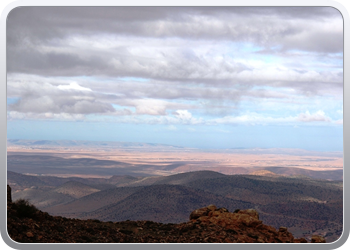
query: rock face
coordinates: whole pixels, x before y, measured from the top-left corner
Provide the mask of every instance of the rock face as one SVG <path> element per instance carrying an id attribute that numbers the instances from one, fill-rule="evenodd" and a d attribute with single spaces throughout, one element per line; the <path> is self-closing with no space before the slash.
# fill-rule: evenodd
<path id="1" fill-rule="evenodd" d="M 259 214 L 254 209 L 240 210 L 237 209 L 233 214 L 224 208 L 217 208 L 213 205 L 195 210 L 190 215 L 190 221 L 178 224 L 165 224 L 148 221 L 103 222 L 96 220 L 88 220 L 70 219 L 58 216 L 52 216 L 39 210 L 35 209 L 30 213 L 23 213 L 23 209 L 31 207 L 27 204 L 12 203 L 11 198 L 11 190 L 8 186 L 8 196 L 7 227 L 9 236 L 16 242 L 25 243 L 124 243 L 246 243 L 270 243 L 274 242 L 279 243 L 308 243 L 304 238 L 299 239 L 295 239 L 291 233 L 285 227 L 281 227 L 278 231 L 274 228 L 263 224 L 259 219 Z M 326 241 L 320 236 L 312 236 L 312 242 L 317 243 L 322 243 Z M 22 216 L 19 216 L 21 211 Z"/>

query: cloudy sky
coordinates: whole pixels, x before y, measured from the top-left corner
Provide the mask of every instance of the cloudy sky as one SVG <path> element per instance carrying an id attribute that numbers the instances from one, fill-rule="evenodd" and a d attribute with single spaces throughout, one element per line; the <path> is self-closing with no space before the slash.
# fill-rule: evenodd
<path id="1" fill-rule="evenodd" d="M 200 8 L 178 7 L 124 7 L 20 7 L 11 11 L 7 19 L 7 99 L 8 139 L 63 139 L 162 143 L 197 148 L 277 147 L 329 151 L 341 151 L 343 147 L 343 21 L 341 14 L 334 8 L 284 7 L 278 8 L 258 7 L 204 7 Z"/>

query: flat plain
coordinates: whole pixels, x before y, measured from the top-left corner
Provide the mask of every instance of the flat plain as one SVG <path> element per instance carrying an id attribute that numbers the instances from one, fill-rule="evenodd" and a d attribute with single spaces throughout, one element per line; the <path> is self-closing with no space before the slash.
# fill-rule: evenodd
<path id="1" fill-rule="evenodd" d="M 329 179 L 341 179 L 343 167 L 343 157 L 341 152 L 318 152 L 294 149 L 239 149 L 217 150 L 202 150 L 187 148 L 177 148 L 158 145 L 151 147 L 147 145 L 139 146 L 133 144 L 128 147 L 118 148 L 114 147 L 84 146 L 79 145 L 71 147 L 63 146 L 49 146 L 45 145 L 35 146 L 27 146 L 9 145 L 8 150 L 8 170 L 23 173 L 59 176 L 102 177 L 110 177 L 117 174 L 150 175 L 168 175 L 186 172 L 204 170 L 210 170 L 226 174 L 247 174 L 258 170 L 265 169 L 282 175 L 311 175 L 311 177 L 317 177 L 327 171 Z"/>

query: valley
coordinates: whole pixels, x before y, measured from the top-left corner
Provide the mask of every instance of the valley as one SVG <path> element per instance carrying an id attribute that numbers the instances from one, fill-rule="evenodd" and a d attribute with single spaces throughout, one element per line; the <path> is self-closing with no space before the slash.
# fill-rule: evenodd
<path id="1" fill-rule="evenodd" d="M 7 184 L 11 185 L 13 200 L 27 199 L 39 209 L 51 215 L 83 219 L 96 219 L 104 221 L 148 220 L 161 223 L 181 223 L 188 220 L 188 216 L 194 209 L 212 204 L 233 211 L 253 208 L 258 211 L 263 222 L 276 228 L 285 227 L 296 237 L 303 237 L 309 240 L 314 233 L 324 236 L 329 243 L 339 238 L 342 232 L 343 212 L 343 183 L 342 154 L 333 152 L 329 153 L 287 149 L 237 149 L 217 151 L 201 151 L 196 149 L 178 148 L 166 145 L 149 144 L 97 145 L 73 145 L 68 147 L 66 142 L 56 146 L 45 141 L 40 143 L 28 142 L 19 145 L 9 142 L 7 161 Z"/>

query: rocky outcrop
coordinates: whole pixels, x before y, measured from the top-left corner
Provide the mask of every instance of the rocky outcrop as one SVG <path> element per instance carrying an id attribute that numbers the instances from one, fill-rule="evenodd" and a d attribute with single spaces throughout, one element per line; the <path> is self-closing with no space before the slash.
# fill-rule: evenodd
<path id="1" fill-rule="evenodd" d="M 129 243 L 240 243 L 270 243 L 274 242 L 279 243 L 308 243 L 304 238 L 299 239 L 295 239 L 291 233 L 283 226 L 277 230 L 270 226 L 264 225 L 259 219 L 259 215 L 256 210 L 252 209 L 242 210 L 236 210 L 232 213 L 224 208 L 218 208 L 213 205 L 195 210 L 190 215 L 190 221 L 178 224 L 165 224 L 148 221 L 103 222 L 96 220 L 88 220 L 70 219 L 58 216 L 50 216 L 49 214 L 33 208 L 33 207 L 25 202 L 20 203 L 11 201 L 11 194 L 8 195 L 7 226 L 9 236 L 16 242 L 27 243 Z M 320 236 L 312 236 L 312 242 L 317 243 L 322 243 L 326 241 Z M 30 213 L 23 213 L 26 208 L 31 209 Z M 8 186 L 8 192 L 12 190 Z M 21 212 L 22 216 L 18 216 Z"/>
<path id="2" fill-rule="evenodd" d="M 204 226 L 218 225 L 227 232 L 231 232 L 232 236 L 224 240 L 227 242 L 234 242 L 241 243 L 245 242 L 252 243 L 282 243 L 280 242 L 288 243 L 307 243 L 306 239 L 303 238 L 299 239 L 295 239 L 291 233 L 285 227 L 281 227 L 278 231 L 274 228 L 263 224 L 259 219 L 259 215 L 257 211 L 253 209 L 241 210 L 236 211 L 233 213 L 228 212 L 227 209 L 217 209 L 211 206 L 211 207 L 197 209 L 191 213 L 190 220 L 198 222 Z"/>

